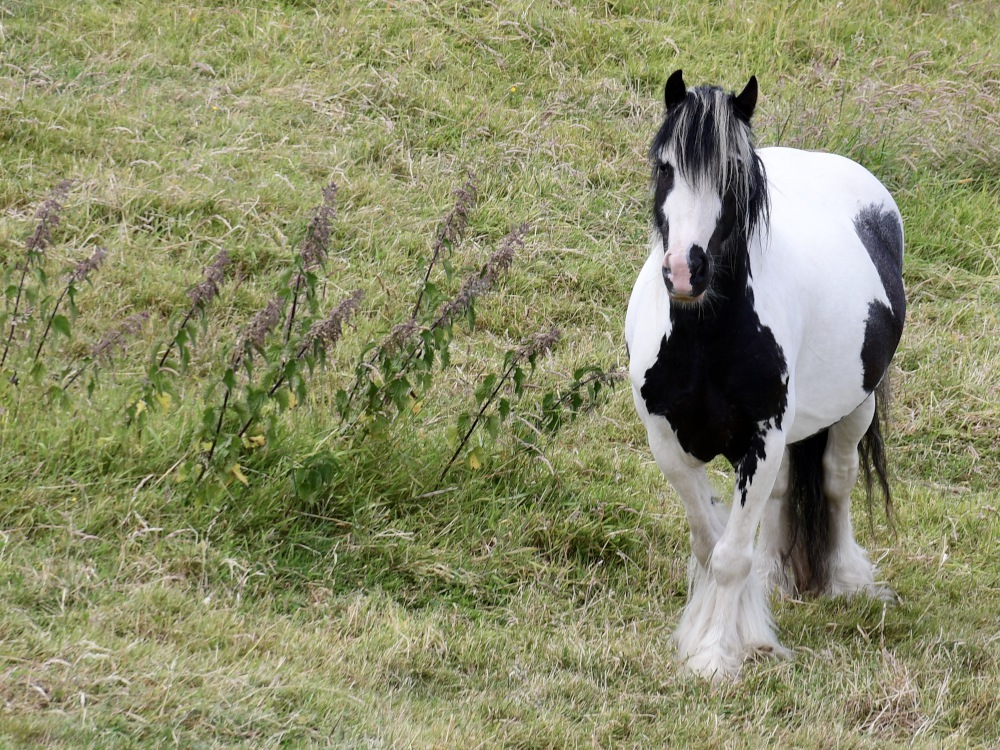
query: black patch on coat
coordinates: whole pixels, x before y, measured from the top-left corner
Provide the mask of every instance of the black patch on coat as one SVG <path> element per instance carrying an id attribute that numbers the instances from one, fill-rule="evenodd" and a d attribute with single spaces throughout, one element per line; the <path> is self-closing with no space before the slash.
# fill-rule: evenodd
<path id="1" fill-rule="evenodd" d="M 870 302 L 861 355 L 863 374 L 863 387 L 868 392 L 872 392 L 881 380 L 897 347 L 903 328 L 906 304 L 902 276 L 903 239 L 902 226 L 897 214 L 875 203 L 862 209 L 854 219 L 855 231 L 865 247 L 878 273 L 890 305 L 877 301 Z"/>
<path id="2" fill-rule="evenodd" d="M 764 435 L 776 426 L 780 428 L 781 420 L 780 416 L 774 419 L 767 420 L 759 426 L 756 432 L 751 438 L 749 446 L 737 468 L 736 484 L 741 496 L 741 506 L 745 505 L 748 485 L 755 475 L 759 462 L 766 457 Z"/>
<path id="3" fill-rule="evenodd" d="M 877 387 L 888 367 L 900 339 L 902 331 L 902 321 L 897 319 L 892 309 L 879 301 L 872 301 L 869 305 L 868 316 L 866 320 L 864 341 L 862 346 L 861 357 L 863 373 L 863 389 L 870 394 Z"/>
<path id="4" fill-rule="evenodd" d="M 666 163 L 657 162 L 653 172 L 654 193 L 653 204 L 654 223 L 663 238 L 664 248 L 668 245 L 668 227 L 663 208 L 667 196 L 673 188 L 675 179 L 673 167 Z"/>
<path id="5" fill-rule="evenodd" d="M 664 336 L 656 361 L 647 371 L 641 393 L 649 412 L 666 418 L 684 450 L 701 461 L 708 461 L 720 454 L 738 470 L 737 482 L 745 503 L 746 489 L 764 455 L 764 438 L 768 430 L 779 427 L 787 405 L 787 362 L 769 327 L 762 325 L 754 308 L 752 294 L 745 286 L 746 276 L 743 272 L 741 294 L 730 294 L 712 315 L 701 307 L 670 306 L 672 329 L 669 336 Z M 726 285 L 734 293 L 730 276 Z"/>

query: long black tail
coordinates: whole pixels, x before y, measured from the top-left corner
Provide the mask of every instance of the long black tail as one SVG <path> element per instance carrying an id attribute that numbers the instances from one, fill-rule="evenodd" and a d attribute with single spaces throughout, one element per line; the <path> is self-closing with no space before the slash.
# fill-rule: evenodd
<path id="1" fill-rule="evenodd" d="M 828 582 L 828 564 L 832 544 L 830 510 L 823 491 L 823 472 L 822 461 L 828 438 L 828 431 L 824 430 L 789 447 L 789 468 L 788 511 L 790 543 L 787 560 L 792 569 L 799 591 L 805 593 L 821 593 Z M 887 376 L 876 389 L 876 409 L 871 424 L 859 444 L 859 460 L 865 484 L 869 514 L 872 519 L 876 492 L 882 495 L 886 515 L 891 527 L 893 521 L 892 502 L 887 473 L 885 450 L 882 431 L 888 408 L 889 385 Z"/>
<path id="2" fill-rule="evenodd" d="M 859 455 L 861 468 L 865 483 L 869 515 L 870 520 L 873 516 L 873 506 L 877 482 L 877 489 L 883 500 L 884 510 L 890 529 L 894 529 L 894 518 L 892 498 L 887 473 L 887 465 L 882 431 L 888 417 L 890 398 L 889 376 L 887 372 L 875 391 L 876 410 L 871 424 L 859 445 Z"/>
<path id="3" fill-rule="evenodd" d="M 827 443 L 828 431 L 824 430 L 806 439 L 788 446 L 789 456 L 788 513 L 790 544 L 788 554 L 788 561 L 800 592 L 820 592 L 824 587 L 828 577 L 828 564 L 831 541 L 829 508 L 824 497 L 822 459 Z"/>

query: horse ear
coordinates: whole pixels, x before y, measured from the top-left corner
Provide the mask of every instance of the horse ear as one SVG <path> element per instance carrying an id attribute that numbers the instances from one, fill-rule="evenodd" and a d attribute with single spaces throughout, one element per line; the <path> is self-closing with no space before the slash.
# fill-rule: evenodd
<path id="1" fill-rule="evenodd" d="M 734 97 L 734 104 L 736 112 L 742 119 L 749 123 L 756 106 L 758 94 L 758 88 L 756 76 L 751 76 L 748 82 L 742 92 Z"/>
<path id="2" fill-rule="evenodd" d="M 687 92 L 682 76 L 682 72 L 679 68 L 667 80 L 664 91 L 665 104 L 668 109 L 680 103 L 685 99 Z"/>

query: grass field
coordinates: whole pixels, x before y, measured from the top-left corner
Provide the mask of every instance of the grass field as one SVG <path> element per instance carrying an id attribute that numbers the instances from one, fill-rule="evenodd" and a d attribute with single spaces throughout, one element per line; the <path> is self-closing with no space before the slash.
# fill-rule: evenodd
<path id="1" fill-rule="evenodd" d="M 0 395 L 0 747 L 697 748 L 1000 748 L 1000 50 L 995 2 L 674 2 L 430 2 L 147 3 L 136 0 L 6 0 L 0 7 L 0 256 L 6 279 Z M 869 600 L 776 602 L 778 630 L 795 659 L 747 664 L 741 681 L 716 688 L 681 672 L 668 640 L 686 596 L 687 527 L 680 506 L 653 463 L 627 387 L 601 392 L 597 405 L 549 436 L 530 438 L 531 410 L 588 365 L 610 372 L 625 366 L 622 326 L 630 286 L 647 252 L 649 143 L 659 123 L 663 81 L 677 67 L 689 82 L 741 87 L 752 72 L 762 85 L 755 125 L 759 143 L 838 151 L 865 164 L 894 192 L 906 222 L 908 325 L 896 360 L 889 450 L 897 530 L 857 505 L 859 535 L 902 600 L 894 609 Z M 507 273 L 475 305 L 475 322 L 448 327 L 450 360 L 421 391 L 400 391 L 401 406 L 354 422 L 338 417 L 338 391 L 349 390 L 358 364 L 413 308 L 441 228 L 470 172 L 477 193 L 463 238 L 443 243 L 448 262 L 432 266 L 432 301 L 448 300 L 522 222 L 529 227 Z M 227 361 L 245 381 L 285 363 L 302 330 L 357 288 L 364 296 L 338 342 L 267 398 L 228 410 Z M 486 379 L 531 335 L 557 326 L 561 339 L 506 386 L 512 415 L 477 433 L 445 472 L 459 436 L 455 415 L 476 413 Z M 247 372 L 235 357 L 247 327 L 277 293 L 286 301 L 299 269 L 310 285 L 301 330 L 271 333 Z M 323 267 L 300 265 L 328 184 L 337 186 Z M 74 287 L 76 313 L 52 311 L 69 269 L 101 247 L 107 257 Z M 193 307 L 189 292 L 222 250 L 231 260 L 209 303 Z M 60 181 L 70 180 L 46 248 L 32 240 Z M 218 414 L 218 453 L 201 483 L 194 479 Z M 99 358 L 93 349 L 131 318 L 131 331 Z"/>

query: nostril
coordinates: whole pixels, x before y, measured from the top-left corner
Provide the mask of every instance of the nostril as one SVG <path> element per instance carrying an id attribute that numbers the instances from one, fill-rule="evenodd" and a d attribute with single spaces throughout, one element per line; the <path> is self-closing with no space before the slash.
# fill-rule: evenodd
<path id="1" fill-rule="evenodd" d="M 708 276 L 710 265 L 708 257 L 706 253 L 700 246 L 694 245 L 691 249 L 689 255 L 689 262 L 690 276 L 692 288 L 696 289 L 707 283 Z"/>
<path id="2" fill-rule="evenodd" d="M 662 273 L 664 281 L 668 290 L 673 290 L 673 282 L 672 282 L 670 270 L 668 265 L 664 265 L 662 268 Z"/>

